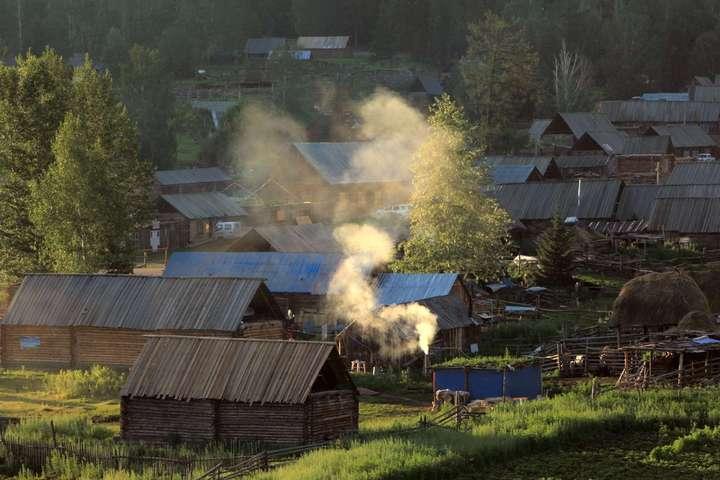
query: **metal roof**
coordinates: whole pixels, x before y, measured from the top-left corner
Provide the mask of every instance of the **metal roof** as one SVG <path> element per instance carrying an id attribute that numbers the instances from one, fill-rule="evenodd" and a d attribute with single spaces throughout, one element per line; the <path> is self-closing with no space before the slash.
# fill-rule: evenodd
<path id="1" fill-rule="evenodd" d="M 490 174 L 494 183 L 499 184 L 525 183 L 528 181 L 533 179 L 533 173 L 536 178 L 542 177 L 540 173 L 534 165 L 498 165 L 493 167 L 492 168 Z"/>
<path id="2" fill-rule="evenodd" d="M 647 220 L 651 214 L 656 196 L 662 186 L 649 184 L 650 185 L 627 185 L 623 187 L 617 209 L 616 216 L 617 220 L 623 221 L 640 220 Z"/>
<path id="3" fill-rule="evenodd" d="M 704 102 L 661 102 L 627 101 L 615 100 L 617 101 L 603 101 L 598 103 L 598 111 L 607 115 L 610 121 L 614 123 L 684 123 L 688 122 L 701 123 L 711 123 L 720 121 L 720 103 Z"/>
<path id="4" fill-rule="evenodd" d="M 305 402 L 324 366 L 329 365 L 322 374 L 333 375 L 336 384 L 344 384 L 353 389 L 352 381 L 344 368 L 332 343 L 296 341 L 195 337 L 154 336 L 149 338 L 130 372 L 126 383 L 120 395 L 124 397 L 145 397 L 181 400 L 218 400 L 247 403 L 301 404 Z M 329 383 L 334 379 L 326 378 Z"/>
<path id="5" fill-rule="evenodd" d="M 448 295 L 441 297 L 435 297 L 419 302 L 436 315 L 439 330 L 447 330 L 476 325 L 469 313 L 468 308 L 460 298 L 454 295 Z"/>
<path id="6" fill-rule="evenodd" d="M 15 296 L 8 313 L 2 323 L 7 325 L 70 326 L 99 327 L 150 331 L 161 330 L 237 331 L 242 324 L 243 315 L 253 300 L 264 291 L 264 302 L 279 314 L 279 308 L 272 302 L 269 292 L 261 279 L 217 278 L 185 279 L 123 275 L 97 275 L 38 274 L 26 276 Z"/>
<path id="7" fill-rule="evenodd" d="M 171 170 L 162 170 L 156 171 L 154 175 L 156 180 L 159 184 L 164 186 L 202 183 L 221 182 L 229 182 L 233 179 L 225 173 L 221 168 L 214 167 L 208 168 L 198 168 Z M 207 108 L 205 107 L 195 107 L 198 108 Z"/>
<path id="8" fill-rule="evenodd" d="M 539 142 L 543 134 L 549 125 L 552 120 L 550 119 L 534 119 L 528 131 L 529 138 L 535 142 Z"/>
<path id="9" fill-rule="evenodd" d="M 583 134 L 578 140 L 573 147 L 573 150 L 582 150 L 584 149 L 583 145 L 594 145 L 609 155 L 616 155 L 622 152 L 627 139 L 627 135 L 618 131 L 602 132 L 589 131 Z M 592 148 L 587 149 L 592 151 Z"/>
<path id="10" fill-rule="evenodd" d="M 437 74 L 432 73 L 428 72 L 421 72 L 417 74 L 417 78 L 420 85 L 427 94 L 435 96 L 439 96 L 443 94 L 444 90 L 442 85 Z"/>
<path id="11" fill-rule="evenodd" d="M 652 213 L 649 220 L 649 229 L 655 231 L 669 231 L 683 233 L 720 233 L 720 198 L 660 198 L 656 199 Z"/>
<path id="12" fill-rule="evenodd" d="M 720 102 L 720 85 L 711 85 L 701 86 L 695 85 L 690 88 L 689 95 L 691 101 L 704 102 Z"/>
<path id="13" fill-rule="evenodd" d="M 481 160 L 491 167 L 517 165 L 531 165 L 537 168 L 537 169 L 543 176 L 547 174 L 547 171 L 553 162 L 553 157 L 547 156 L 526 156 L 504 155 L 497 155 L 493 156 L 486 156 Z"/>
<path id="14" fill-rule="evenodd" d="M 571 169 L 592 168 L 607 167 L 610 157 L 606 155 L 569 155 L 565 156 L 555 157 L 554 162 L 562 169 Z"/>
<path id="15" fill-rule="evenodd" d="M 591 149 L 590 146 L 594 145 L 608 155 L 635 155 L 658 154 L 665 154 L 669 152 L 670 148 L 670 136 L 652 136 L 630 137 L 623 133 L 618 131 L 612 132 L 596 132 L 590 131 L 583 134 L 574 145 L 573 149 L 578 150 Z"/>
<path id="16" fill-rule="evenodd" d="M 638 97 L 632 97 L 636 100 L 649 101 L 688 101 L 690 100 L 688 92 L 680 92 L 676 93 L 674 92 L 666 93 L 660 92 L 658 93 L 644 93 Z"/>
<path id="17" fill-rule="evenodd" d="M 335 238 L 333 232 L 333 228 L 327 225 L 319 223 L 314 224 L 292 225 L 269 225 L 261 227 L 255 227 L 253 230 L 269 243 L 274 250 L 280 252 L 292 253 L 294 252 L 299 253 L 303 252 L 310 253 L 338 253 L 342 252 L 342 248 Z"/>
<path id="18" fill-rule="evenodd" d="M 302 36 L 297 39 L 297 49 L 315 50 L 332 49 L 343 49 L 348 48 L 349 36 Z"/>
<path id="19" fill-rule="evenodd" d="M 228 218 L 246 216 L 248 212 L 239 205 L 236 200 L 221 192 L 204 192 L 200 193 L 176 194 L 169 194 L 161 195 L 161 198 L 169 204 L 183 216 L 188 219 Z"/>
<path id="20" fill-rule="evenodd" d="M 585 133 L 590 131 L 599 132 L 614 132 L 616 129 L 604 113 L 588 112 L 575 112 L 573 113 L 557 113 L 551 121 L 543 134 L 564 134 L 571 133 L 575 138 L 579 138 Z"/>
<path id="21" fill-rule="evenodd" d="M 670 150 L 670 145 L 671 141 L 669 136 L 641 136 L 639 137 L 629 137 L 625 139 L 621 154 L 624 155 L 662 155 L 667 154 Z"/>
<path id="22" fill-rule="evenodd" d="M 266 37 L 262 38 L 249 38 L 246 42 L 244 52 L 249 55 L 268 55 L 275 49 L 284 47 L 287 41 L 285 37 Z"/>
<path id="23" fill-rule="evenodd" d="M 196 252 L 175 252 L 170 258 L 164 273 L 164 277 L 250 277 L 265 278 L 268 289 L 274 293 L 303 293 L 315 295 L 326 295 L 331 278 L 341 262 L 343 257 L 339 254 L 259 252 L 224 253 Z"/>
<path id="24" fill-rule="evenodd" d="M 381 273 L 376 280 L 375 284 L 377 291 L 377 300 L 379 305 L 390 305 L 410 303 L 437 297 L 445 296 L 450 293 L 454 284 L 458 277 L 457 273 L 441 273 L 428 274 L 410 273 Z"/>
<path id="25" fill-rule="evenodd" d="M 703 86 L 710 86 L 714 85 L 713 81 L 708 77 L 704 76 L 695 76 L 694 79 L 697 84 Z"/>
<path id="26" fill-rule="evenodd" d="M 580 201 L 578 207 L 578 182 L 546 182 L 519 184 L 499 185 L 489 189 L 488 194 L 497 199 L 500 204 L 511 216 L 515 220 L 547 220 L 558 214 L 563 218 L 574 216 L 583 219 L 609 219 L 613 217 L 621 186 L 621 182 L 617 180 L 582 180 L 580 191 Z"/>
<path id="27" fill-rule="evenodd" d="M 659 189 L 656 196 L 658 198 L 720 198 L 720 184 L 709 184 L 705 185 L 699 184 L 692 184 L 688 185 L 662 185 Z"/>
<path id="28" fill-rule="evenodd" d="M 657 135 L 670 136 L 672 145 L 676 148 L 711 147 L 718 146 L 715 141 L 703 128 L 698 125 L 692 124 L 681 124 L 671 125 L 663 125 L 653 126 L 652 131 Z"/>
<path id="29" fill-rule="evenodd" d="M 691 162 L 689 163 L 680 163 L 675 166 L 665 182 L 666 185 L 720 185 L 720 162 Z"/>
<path id="30" fill-rule="evenodd" d="M 410 170 L 397 169 L 397 162 L 391 163 L 393 159 L 388 159 L 387 169 L 371 168 L 364 168 L 355 161 L 356 157 L 366 148 L 375 148 L 372 142 L 317 142 L 315 143 L 297 143 L 293 144 L 302 157 L 330 184 L 376 183 L 410 181 Z"/>

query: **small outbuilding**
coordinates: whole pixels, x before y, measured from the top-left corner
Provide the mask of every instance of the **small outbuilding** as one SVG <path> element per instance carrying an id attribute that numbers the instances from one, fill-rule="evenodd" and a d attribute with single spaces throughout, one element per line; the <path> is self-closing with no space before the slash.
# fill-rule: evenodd
<path id="1" fill-rule="evenodd" d="M 443 364 L 433 367 L 433 391 L 445 389 L 456 391 L 465 391 L 470 393 L 469 400 L 482 400 L 490 398 L 513 398 L 534 399 L 542 394 L 542 370 L 540 366 L 530 361 L 512 365 L 508 362 L 495 365 L 473 365 L 473 358 L 468 358 L 469 365 L 461 365 L 454 361 L 447 365 Z"/>
<path id="2" fill-rule="evenodd" d="M 351 50 L 349 47 L 350 36 L 302 36 L 297 39 L 296 46 L 298 50 L 310 52 L 311 58 L 345 57 L 351 54 Z"/>
<path id="3" fill-rule="evenodd" d="M 260 441 L 273 444 L 302 444 L 332 439 L 358 431 L 358 402 L 356 389 L 332 343 L 214 338 L 150 336 L 145 347 L 133 367 L 121 394 L 121 435 L 123 439 L 156 442 L 179 440 L 191 442 L 220 441 Z"/>

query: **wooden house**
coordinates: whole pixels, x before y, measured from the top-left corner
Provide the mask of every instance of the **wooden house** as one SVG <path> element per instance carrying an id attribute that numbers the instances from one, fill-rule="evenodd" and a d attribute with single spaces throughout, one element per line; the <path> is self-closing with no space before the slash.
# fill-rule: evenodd
<path id="1" fill-rule="evenodd" d="M 540 138 L 548 136 L 553 137 L 557 153 L 569 150 L 586 132 L 616 132 L 617 130 L 610 122 L 607 116 L 602 113 L 587 112 L 561 113 L 556 114 L 547 125 L 544 131 L 540 134 Z"/>
<path id="2" fill-rule="evenodd" d="M 265 37 L 261 38 L 248 38 L 245 44 L 244 53 L 247 59 L 266 60 L 274 50 L 285 48 L 287 44 L 287 39 L 283 37 Z"/>
<path id="3" fill-rule="evenodd" d="M 350 56 L 352 52 L 349 46 L 350 36 L 300 36 L 296 42 L 296 48 L 300 51 L 309 51 L 312 58 L 316 59 L 327 58 L 333 58 Z"/>
<path id="4" fill-rule="evenodd" d="M 332 343 L 312 342 L 154 336 L 150 338 L 133 367 L 121 394 L 121 435 L 123 439 L 151 442 L 183 441 L 192 442 L 223 441 L 260 441 L 273 444 L 303 444 L 328 440 L 358 431 L 358 402 L 356 389 Z"/>
<path id="5" fill-rule="evenodd" d="M 685 124 L 671 125 L 657 125 L 650 128 L 645 135 L 656 136 L 666 136 L 670 137 L 672 152 L 676 158 L 693 157 L 693 158 L 702 153 L 718 154 L 718 146 L 716 142 L 703 128 L 698 125 L 692 124 Z"/>
<path id="6" fill-rule="evenodd" d="M 215 237 L 215 229 L 218 222 L 231 221 L 243 221 L 247 216 L 247 211 L 233 198 L 223 193 L 214 192 L 164 194 L 160 196 L 158 211 L 158 218 L 161 224 L 173 224 L 186 231 L 186 245 L 178 245 L 182 247 L 210 240 Z"/>
<path id="7" fill-rule="evenodd" d="M 169 278 L 122 275 L 99 275 L 39 274 L 27 276 L 18 290 L 5 317 L 0 323 L 0 360 L 4 368 L 21 366 L 65 368 L 99 364 L 117 367 L 130 367 L 140 352 L 149 333 L 179 333 L 191 335 L 244 336 L 267 338 L 287 338 L 285 317 L 262 280 L 242 278 Z"/>
<path id="8" fill-rule="evenodd" d="M 333 228 L 328 225 L 320 223 L 311 223 L 298 225 L 269 225 L 254 227 L 248 230 L 238 238 L 230 241 L 226 251 L 243 252 L 270 252 L 293 253 L 342 253 L 342 248 L 333 235 Z"/>
<path id="9" fill-rule="evenodd" d="M 295 197 L 312 206 L 318 220 L 344 220 L 366 216 L 381 208 L 409 202 L 411 174 L 403 163 L 387 157 L 371 142 L 347 142 L 341 143 L 319 142 L 317 143 L 295 143 L 291 154 L 286 158 L 277 162 L 273 176 L 292 192 Z"/>
<path id="10" fill-rule="evenodd" d="M 342 255 L 335 253 L 290 253 L 268 252 L 215 253 L 207 252 L 177 252 L 171 256 L 164 273 L 165 277 L 203 278 L 207 277 L 250 278 L 263 278 L 269 290 L 282 310 L 289 312 L 297 327 L 310 334 L 327 334 L 335 332 L 337 327 L 337 321 L 326 313 L 326 301 L 330 280 L 342 261 Z"/>
<path id="11" fill-rule="evenodd" d="M 536 167 L 532 165 L 499 165 L 491 168 L 490 173 L 491 178 L 494 184 L 507 184 L 518 183 L 539 182 L 544 179 Z"/>
<path id="12" fill-rule="evenodd" d="M 219 168 L 215 167 L 208 168 L 199 168 L 172 170 L 159 170 L 154 173 L 155 182 L 159 194 L 182 194 L 208 192 L 221 192 L 227 188 L 232 184 L 232 178 Z M 226 106 L 222 111 L 220 106 L 213 107 L 209 102 L 205 102 L 195 107 L 215 111 L 219 122 L 221 113 L 231 107 Z"/>
<path id="13" fill-rule="evenodd" d="M 599 179 L 605 179 L 610 176 L 609 165 L 610 157 L 603 153 L 600 154 L 566 155 L 553 158 L 559 169 L 563 179 L 574 179 L 581 178 L 590 179 L 594 178 Z"/>
<path id="14" fill-rule="evenodd" d="M 597 106 L 598 112 L 605 114 L 609 120 L 618 129 L 639 134 L 652 126 L 670 124 L 695 124 L 699 126 L 705 131 L 711 134 L 717 134 L 720 128 L 720 103 L 711 102 L 675 101 L 671 102 L 655 101 L 615 101 L 600 101 Z"/>
<path id="15" fill-rule="evenodd" d="M 497 167 L 532 166 L 536 168 L 542 180 L 560 180 L 562 176 L 561 172 L 556 162 L 557 159 L 562 157 L 541 156 L 505 155 L 491 155 L 484 157 L 478 161 L 478 165 L 485 165 L 490 170 Z"/>

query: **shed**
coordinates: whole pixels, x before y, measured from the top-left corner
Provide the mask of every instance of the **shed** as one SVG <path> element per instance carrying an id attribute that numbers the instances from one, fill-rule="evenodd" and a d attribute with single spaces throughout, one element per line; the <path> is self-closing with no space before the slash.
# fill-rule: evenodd
<path id="1" fill-rule="evenodd" d="M 72 367 L 98 364 L 128 368 L 136 358 L 145 342 L 144 334 L 156 332 L 227 336 L 257 336 L 269 338 L 286 338 L 285 317 L 261 279 L 242 278 L 168 278 L 125 275 L 100 275 L 39 274 L 27 276 L 18 290 L 4 319 L 0 323 L 1 359 L 3 367 L 24 365 L 31 366 Z"/>
<path id="2" fill-rule="evenodd" d="M 333 344 L 317 342 L 256 340 L 199 337 L 151 336 L 132 369 L 121 394 L 121 435 L 123 439 L 153 442 L 164 442 L 180 440 L 191 442 L 224 441 L 260 441 L 272 444 L 302 444 L 329 440 L 358 431 L 358 408 L 357 391 Z"/>
<path id="3" fill-rule="evenodd" d="M 154 173 L 155 181 L 159 188 L 162 194 L 196 193 L 218 191 L 225 189 L 232 183 L 232 179 L 228 174 L 218 167 L 209 167 L 207 168 L 199 168 L 168 170 L 159 170 Z"/>
<path id="4" fill-rule="evenodd" d="M 669 136 L 673 150 L 675 155 L 681 157 L 693 157 L 701 153 L 711 153 L 717 148 L 717 144 L 713 138 L 702 128 L 698 125 L 691 124 L 679 125 L 656 125 L 651 127 L 647 133 L 649 135 Z"/>
<path id="5" fill-rule="evenodd" d="M 247 58 L 265 59 L 276 49 L 286 47 L 287 39 L 283 37 L 264 37 L 262 38 L 249 38 L 246 42 L 244 52 Z"/>
<path id="6" fill-rule="evenodd" d="M 159 217 L 162 222 L 172 222 L 184 224 L 188 233 L 187 244 L 196 243 L 212 239 L 214 237 L 216 224 L 220 221 L 239 221 L 248 216 L 247 211 L 233 198 L 221 192 L 202 192 L 198 193 L 165 194 L 160 196 Z"/>
<path id="7" fill-rule="evenodd" d="M 342 248 L 333 235 L 333 227 L 320 223 L 297 225 L 269 225 L 253 228 L 233 243 L 229 250 L 250 252 L 254 251 L 263 252 L 267 251 L 287 253 L 342 253 Z"/>
<path id="8" fill-rule="evenodd" d="M 346 56 L 350 54 L 349 41 L 351 37 L 341 35 L 339 36 L 300 36 L 297 40 L 296 45 L 297 49 L 311 52 L 313 58 L 334 57 Z"/>
<path id="9" fill-rule="evenodd" d="M 519 183 L 536 182 L 544 180 L 542 176 L 535 166 L 531 165 L 501 165 L 492 167 L 490 174 L 494 184 L 508 184 Z"/>
<path id="10" fill-rule="evenodd" d="M 470 393 L 469 401 L 492 398 L 519 398 L 534 399 L 542 395 L 542 370 L 540 366 L 529 362 L 525 365 L 511 366 L 496 368 L 461 366 L 439 366 L 433 367 L 433 391 L 448 389 L 455 391 L 466 391 Z"/>

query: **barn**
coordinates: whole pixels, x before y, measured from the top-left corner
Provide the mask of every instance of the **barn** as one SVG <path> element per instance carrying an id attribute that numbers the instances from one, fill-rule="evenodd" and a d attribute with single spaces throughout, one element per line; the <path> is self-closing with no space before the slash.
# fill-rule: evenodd
<path id="1" fill-rule="evenodd" d="M 356 389 L 332 343 L 198 337 L 152 336 L 148 341 L 133 367 L 121 394 L 121 435 L 123 439 L 156 442 L 173 440 L 194 441 L 213 441 L 249 440 L 277 444 L 302 444 L 327 440 L 358 431 L 358 402 Z"/>
<path id="2" fill-rule="evenodd" d="M 327 317 L 325 305 L 330 280 L 342 261 L 342 255 L 333 253 L 292 253 L 270 252 L 177 252 L 171 256 L 164 272 L 165 277 L 217 277 L 264 278 L 267 286 L 276 301 L 284 311 L 291 311 L 297 326 L 307 333 L 327 333 L 334 330 L 337 326 L 335 319 Z"/>
<path id="3" fill-rule="evenodd" d="M 152 333 L 181 333 L 191 335 L 240 336 L 271 338 L 286 338 L 285 317 L 262 280 L 243 278 L 171 278 L 113 275 L 34 274 L 26 277 L 14 297 L 8 312 L 0 324 L 0 360 L 4 368 L 23 366 L 56 368 L 81 367 L 99 364 L 115 367 L 130 367 L 145 344 L 145 335 Z"/>

